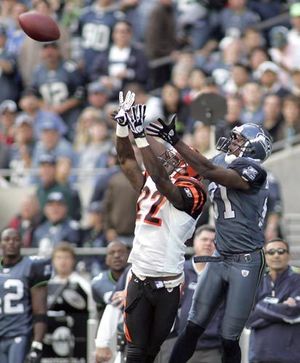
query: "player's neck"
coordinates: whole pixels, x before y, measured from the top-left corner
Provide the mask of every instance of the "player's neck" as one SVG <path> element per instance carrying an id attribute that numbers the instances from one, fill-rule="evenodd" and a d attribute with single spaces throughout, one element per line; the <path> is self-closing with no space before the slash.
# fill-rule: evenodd
<path id="1" fill-rule="evenodd" d="M 19 262 L 21 260 L 22 256 L 18 255 L 18 256 L 11 257 L 7 256 L 4 256 L 1 261 L 1 265 L 4 267 L 8 267 L 13 266 Z"/>

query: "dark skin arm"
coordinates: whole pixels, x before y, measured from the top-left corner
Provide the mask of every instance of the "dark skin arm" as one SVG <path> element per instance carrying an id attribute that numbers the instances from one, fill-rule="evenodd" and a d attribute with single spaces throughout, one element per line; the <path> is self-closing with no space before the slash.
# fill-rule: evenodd
<path id="1" fill-rule="evenodd" d="M 139 192 L 142 188 L 144 183 L 144 177 L 142 172 L 136 160 L 133 148 L 130 141 L 128 137 L 117 137 L 116 142 L 116 148 L 119 162 L 122 170 L 133 187 L 133 188 Z"/>
<path id="2" fill-rule="evenodd" d="M 33 315 L 41 315 L 39 314 L 46 315 L 47 313 L 47 286 L 45 285 L 43 286 L 36 286 L 31 288 L 31 293 L 32 311 Z M 47 329 L 47 325 L 46 322 L 38 322 L 33 325 L 33 340 L 35 341 L 42 342 L 45 335 Z"/>
<path id="3" fill-rule="evenodd" d="M 236 189 L 247 190 L 250 188 L 249 184 L 244 180 L 242 178 L 237 172 L 232 169 L 228 169 L 215 165 L 209 160 L 205 157 L 199 153 L 198 153 L 193 150 L 183 142 L 180 139 L 174 146 L 179 153 L 180 153 L 187 163 L 191 165 L 199 174 L 205 178 L 227 187 Z"/>
<path id="4" fill-rule="evenodd" d="M 143 160 L 147 171 L 151 177 L 157 188 L 159 192 L 163 195 L 177 208 L 182 209 L 184 205 L 184 202 L 181 194 L 178 188 L 173 184 L 169 178 L 169 176 L 164 167 L 157 158 L 153 152 L 150 146 L 140 149 L 142 154 Z"/>

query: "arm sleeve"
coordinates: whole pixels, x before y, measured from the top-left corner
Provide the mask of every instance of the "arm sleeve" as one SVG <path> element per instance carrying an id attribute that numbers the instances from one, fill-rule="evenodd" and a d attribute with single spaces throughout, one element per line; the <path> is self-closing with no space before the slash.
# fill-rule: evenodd
<path id="1" fill-rule="evenodd" d="M 179 189 L 184 201 L 184 205 L 182 209 L 193 217 L 197 217 L 201 213 L 203 208 L 206 201 L 206 193 L 203 186 L 195 179 L 189 178 L 180 178 L 176 180 L 175 184 Z"/>
<path id="2" fill-rule="evenodd" d="M 300 322 L 300 303 L 295 306 L 290 306 L 286 304 L 278 303 L 280 304 L 272 304 L 264 302 L 260 302 L 257 306 L 257 310 L 261 318 L 274 322 L 284 322 L 292 324 Z"/>
<path id="3" fill-rule="evenodd" d="M 97 348 L 103 348 L 112 345 L 112 339 L 116 336 L 118 323 L 122 316 L 122 311 L 116 307 L 110 304 L 108 304 L 105 309 L 103 314 L 98 328 L 97 335 L 95 340 L 95 344 Z"/>
<path id="4" fill-rule="evenodd" d="M 254 187 L 260 188 L 265 181 L 267 176 L 267 174 L 265 170 L 257 163 L 254 160 L 246 158 L 237 158 L 227 167 L 234 170 L 241 176 L 241 177 L 253 187 L 256 188 Z"/>

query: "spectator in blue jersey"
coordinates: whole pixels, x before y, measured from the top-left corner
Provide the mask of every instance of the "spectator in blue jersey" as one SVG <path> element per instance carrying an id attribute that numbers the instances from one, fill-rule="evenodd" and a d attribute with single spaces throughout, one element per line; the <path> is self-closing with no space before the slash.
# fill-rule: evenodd
<path id="1" fill-rule="evenodd" d="M 38 96 L 38 92 L 32 88 L 27 87 L 22 93 L 19 102 L 19 106 L 21 110 L 33 119 L 33 125 L 35 133 L 35 138 L 39 139 L 41 135 L 42 124 L 48 120 L 54 120 L 57 124 L 59 128 L 60 135 L 66 135 L 67 131 L 67 127 L 64 122 L 60 116 L 52 112 L 46 111 L 42 108 L 41 100 Z"/>
<path id="2" fill-rule="evenodd" d="M 33 153 L 33 166 L 37 166 L 39 159 L 40 155 L 50 153 L 56 157 L 64 156 L 68 156 L 72 161 L 73 167 L 76 162 L 76 155 L 73 149 L 72 144 L 61 135 L 61 128 L 58 118 L 51 118 L 44 119 L 40 127 L 40 137 L 37 141 Z"/>
<path id="3" fill-rule="evenodd" d="M 117 21 L 123 18 L 124 14 L 119 9 L 119 4 L 112 0 L 96 0 L 93 4 L 82 9 L 80 16 L 79 15 L 78 27 L 75 34 L 80 37 L 79 42 L 82 53 L 82 66 L 86 73 L 89 74 L 95 56 L 101 52 L 107 51 L 111 41 L 111 36 L 112 30 Z"/>
<path id="4" fill-rule="evenodd" d="M 106 304 L 108 304 L 112 293 L 116 284 L 126 267 L 129 253 L 129 249 L 125 244 L 118 240 L 113 240 L 108 244 L 106 257 L 105 262 L 108 268 L 108 269 L 103 271 L 97 276 L 92 280 L 92 291 L 94 300 L 96 303 L 98 312 L 101 316 L 105 308 Z"/>
<path id="5" fill-rule="evenodd" d="M 111 91 L 111 98 L 116 99 L 120 90 L 124 88 L 129 82 L 133 82 L 140 83 L 145 86 L 147 85 L 149 77 L 149 72 L 148 61 L 143 50 L 132 43 L 132 27 L 130 23 L 124 20 L 117 22 L 113 28 L 112 39 L 112 43 L 107 50 L 96 56 L 91 69 L 90 79 L 94 81 L 99 80 L 105 87 Z"/>
<path id="6" fill-rule="evenodd" d="M 272 149 L 272 142 L 267 132 L 256 124 L 246 123 L 233 129 L 229 138 L 220 138 L 216 146 L 220 152 L 211 161 L 200 153 L 193 150 L 179 138 L 175 130 L 175 117 L 169 125 L 160 119 L 148 128 L 148 134 L 159 137 L 171 144 L 197 172 L 209 181 L 208 190 L 214 204 L 216 232 L 216 251 L 214 256 L 197 256 L 194 260 L 200 262 L 210 262 L 198 281 L 186 326 L 176 342 L 169 363 L 182 363 L 187 362 L 194 352 L 199 338 L 204 332 L 218 306 L 224 301 L 224 313 L 221 326 L 222 355 L 223 363 L 241 363 L 241 352 L 239 344 L 239 338 L 250 314 L 258 285 L 261 280 L 265 262 L 263 250 L 264 240 L 264 233 L 263 228 L 267 205 L 268 193 L 267 171 L 260 165 L 270 156 Z"/>
<path id="7" fill-rule="evenodd" d="M 58 42 L 47 42 L 43 44 L 41 51 L 41 63 L 36 66 L 33 73 L 31 87 L 39 93 L 43 100 L 45 109 L 61 116 L 68 128 L 68 137 L 72 139 L 76 120 L 81 110 L 81 105 L 84 95 L 84 88 L 82 75 L 75 63 L 71 61 L 63 61 Z"/>
<path id="8" fill-rule="evenodd" d="M 38 198 L 41 210 L 43 210 L 47 200 L 49 194 L 53 192 L 59 192 L 63 194 L 66 203 L 68 208 L 68 215 L 76 220 L 80 220 L 81 216 L 81 204 L 78 191 L 74 188 L 66 181 L 63 183 L 59 182 L 56 177 L 57 169 L 57 160 L 54 155 L 48 154 L 42 154 L 39 158 L 38 178 L 36 194 Z"/>
<path id="9" fill-rule="evenodd" d="M 47 306 L 46 302 L 47 296 L 47 282 L 51 275 L 51 266 L 50 262 L 43 259 L 21 256 L 21 240 L 20 236 L 16 230 L 9 228 L 3 231 L 1 235 L 1 247 L 3 256 L 0 266 L 0 298 L 1 303 L 0 318 L 0 359 L 1 363 L 24 363 L 27 355 L 28 363 L 40 363 L 42 358 L 43 342 L 47 327 Z"/>
<path id="10" fill-rule="evenodd" d="M 7 36 L 7 31 L 4 26 L 0 24 L 0 103 L 7 99 L 14 100 L 12 101 L 17 101 L 19 96 L 20 88 L 21 90 L 20 83 L 20 79 L 18 78 L 18 74 L 15 56 L 8 52 L 6 48 Z"/>
<path id="11" fill-rule="evenodd" d="M 56 191 L 49 194 L 47 198 L 43 212 L 47 220 L 39 226 L 34 232 L 32 246 L 39 247 L 41 255 L 47 255 L 51 254 L 53 248 L 61 241 L 67 241 L 71 243 L 75 246 L 80 246 L 80 234 L 79 225 L 77 221 L 71 219 L 68 215 L 68 209 L 64 195 L 60 192 Z"/>
<path id="12" fill-rule="evenodd" d="M 300 360 L 300 348 L 299 344 L 300 326 L 299 318 L 300 314 L 300 275 L 294 271 L 289 264 L 290 256 L 289 245 L 286 241 L 279 238 L 275 238 L 266 242 L 265 247 L 266 262 L 268 267 L 268 270 L 263 279 L 258 290 L 256 298 L 256 304 L 250 316 L 248 323 L 251 329 L 249 353 L 250 363 L 298 363 Z"/>

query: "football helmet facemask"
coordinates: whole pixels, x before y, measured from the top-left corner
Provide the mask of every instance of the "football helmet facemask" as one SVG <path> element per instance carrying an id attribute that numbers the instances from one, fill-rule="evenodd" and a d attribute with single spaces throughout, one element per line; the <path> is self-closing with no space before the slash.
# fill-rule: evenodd
<path id="1" fill-rule="evenodd" d="M 199 175 L 192 167 L 188 165 L 178 152 L 174 149 L 167 149 L 163 154 L 158 157 L 159 159 L 162 163 L 166 170 L 168 174 L 173 176 L 177 174 L 180 175 L 193 177 L 199 179 Z"/>
<path id="2" fill-rule="evenodd" d="M 226 156 L 225 160 L 229 162 L 233 161 L 236 157 L 248 157 L 260 162 L 264 161 L 271 155 L 272 149 L 272 140 L 270 135 L 261 127 L 255 124 L 250 123 L 239 126 L 234 127 L 230 134 L 230 138 L 221 137 L 218 141 L 216 147 L 217 150 L 225 152 Z"/>

